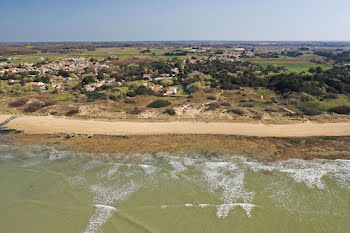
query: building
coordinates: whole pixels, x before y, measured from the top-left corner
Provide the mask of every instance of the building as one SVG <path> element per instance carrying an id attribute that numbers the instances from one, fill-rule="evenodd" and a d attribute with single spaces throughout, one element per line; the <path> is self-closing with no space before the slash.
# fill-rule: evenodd
<path id="1" fill-rule="evenodd" d="M 176 95 L 176 94 L 179 89 L 179 87 L 170 87 L 166 89 L 166 93 L 163 95 L 167 96 Z"/>

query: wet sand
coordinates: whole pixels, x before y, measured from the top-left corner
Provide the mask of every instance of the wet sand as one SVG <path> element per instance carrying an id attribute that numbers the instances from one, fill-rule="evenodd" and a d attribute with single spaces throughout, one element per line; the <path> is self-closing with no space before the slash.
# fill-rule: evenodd
<path id="1" fill-rule="evenodd" d="M 225 135 L 235 135 L 265 137 L 297 137 L 320 136 L 350 136 L 350 122 L 330 123 L 317 123 L 311 122 L 292 124 L 275 124 L 247 123 L 211 122 L 153 122 L 112 121 L 92 120 L 86 120 L 63 118 L 48 116 L 22 116 L 8 123 L 5 128 L 17 130 L 32 134 L 53 134 L 57 133 L 74 134 L 94 134 L 123 136 L 130 135 Z M 0 121 L 4 121 L 11 116 L 0 116 Z"/>

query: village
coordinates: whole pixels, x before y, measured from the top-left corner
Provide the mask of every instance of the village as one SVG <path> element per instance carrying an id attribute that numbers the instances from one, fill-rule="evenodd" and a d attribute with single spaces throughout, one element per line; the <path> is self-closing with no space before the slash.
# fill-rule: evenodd
<path id="1" fill-rule="evenodd" d="M 37 62 L 30 63 L 26 62 L 17 64 L 10 62 L 19 59 L 15 57 L 9 57 L 6 62 L 0 63 L 0 80 L 7 80 L 8 85 L 20 84 L 28 88 L 25 90 L 44 91 L 54 90 L 59 91 L 72 91 L 73 86 L 80 86 L 80 90 L 88 92 L 92 92 L 104 86 L 108 86 L 119 87 L 128 86 L 128 82 L 142 79 L 142 85 L 150 89 L 157 95 L 172 96 L 184 96 L 188 94 L 189 86 L 181 86 L 178 81 L 180 72 L 185 73 L 185 64 L 198 64 L 217 60 L 225 62 L 233 62 L 241 56 L 253 56 L 254 53 L 243 48 L 238 48 L 228 51 L 218 50 L 210 54 L 212 55 L 202 58 L 191 57 L 179 59 L 181 64 L 173 62 L 168 62 L 171 66 L 169 72 L 160 72 L 160 70 L 151 70 L 154 72 L 142 72 L 142 77 L 134 75 L 129 77 L 121 77 L 120 73 L 125 73 L 121 69 L 114 61 L 119 58 L 112 56 L 98 59 L 85 57 L 69 58 L 51 61 L 44 57 L 44 56 L 37 58 Z M 198 51 L 199 48 L 189 48 L 190 51 Z M 203 51 L 209 51 L 206 47 Z M 198 74 L 200 72 L 194 71 Z"/>

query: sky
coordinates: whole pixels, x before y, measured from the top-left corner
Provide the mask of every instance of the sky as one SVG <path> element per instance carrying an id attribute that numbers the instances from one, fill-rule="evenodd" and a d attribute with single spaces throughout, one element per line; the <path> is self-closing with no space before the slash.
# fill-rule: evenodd
<path id="1" fill-rule="evenodd" d="M 350 41 L 350 0 L 175 0 L 81 0 L 0 0 L 0 42 L 52 41 L 165 41 L 188 40 L 212 40 L 291 41 Z"/>

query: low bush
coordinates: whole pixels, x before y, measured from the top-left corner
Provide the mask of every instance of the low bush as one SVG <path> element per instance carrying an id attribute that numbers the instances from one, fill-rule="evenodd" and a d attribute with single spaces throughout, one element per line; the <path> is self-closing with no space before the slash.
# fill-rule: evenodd
<path id="1" fill-rule="evenodd" d="M 136 102 L 136 100 L 131 98 L 125 98 L 124 101 L 124 103 L 131 104 L 137 103 Z"/>
<path id="2" fill-rule="evenodd" d="M 208 88 L 203 91 L 206 93 L 214 93 L 215 92 L 215 88 Z"/>
<path id="3" fill-rule="evenodd" d="M 263 118 L 263 117 L 259 115 L 256 115 L 252 117 L 254 120 L 262 120 Z"/>
<path id="4" fill-rule="evenodd" d="M 88 101 L 94 101 L 99 99 L 103 99 L 104 100 L 108 99 L 107 95 L 104 93 L 99 92 L 95 91 L 91 92 L 89 92 L 87 93 Z"/>
<path id="5" fill-rule="evenodd" d="M 278 112 L 278 110 L 274 108 L 268 107 L 267 108 L 266 107 L 264 111 L 269 112 Z"/>
<path id="6" fill-rule="evenodd" d="M 350 114 L 350 106 L 346 105 L 342 105 L 340 106 L 334 107 L 329 109 L 329 112 L 333 113 L 342 114 Z"/>
<path id="7" fill-rule="evenodd" d="M 339 97 L 337 94 L 333 93 L 327 93 L 326 95 L 325 93 L 324 99 L 338 99 Z"/>
<path id="8" fill-rule="evenodd" d="M 20 107 L 26 104 L 27 103 L 27 99 L 22 98 L 20 99 L 19 99 L 12 101 L 9 103 L 8 104 L 9 107 Z"/>
<path id="9" fill-rule="evenodd" d="M 166 107 L 172 104 L 168 101 L 164 100 L 157 100 L 155 101 L 154 101 L 148 105 L 147 106 L 147 107 L 152 108 L 161 108 Z"/>
<path id="10" fill-rule="evenodd" d="M 212 110 L 216 110 L 216 109 L 220 108 L 221 105 L 219 103 L 215 102 L 205 105 L 207 106 L 206 111 Z"/>
<path id="11" fill-rule="evenodd" d="M 246 112 L 244 109 L 238 108 L 234 108 L 227 111 L 230 113 L 236 114 L 242 116 L 243 116 L 247 113 Z"/>
<path id="12" fill-rule="evenodd" d="M 133 91 L 131 91 L 126 94 L 128 97 L 136 97 L 137 95 L 137 93 Z"/>
<path id="13" fill-rule="evenodd" d="M 176 114 L 175 110 L 173 109 L 166 109 L 164 112 L 164 113 L 169 115 L 172 116 Z"/>
<path id="14" fill-rule="evenodd" d="M 301 103 L 296 106 L 296 107 L 302 111 L 304 115 L 307 115 L 312 116 L 321 114 L 326 111 L 325 107 L 316 102 L 304 102 L 306 103 Z"/>
<path id="15" fill-rule="evenodd" d="M 206 98 L 209 100 L 216 100 L 216 97 L 214 96 L 210 96 Z"/>
<path id="16" fill-rule="evenodd" d="M 28 105 L 24 110 L 24 112 L 35 112 L 42 108 L 44 106 L 39 102 L 33 102 L 29 104 Z"/>
<path id="17" fill-rule="evenodd" d="M 44 106 L 51 106 L 56 104 L 57 102 L 54 100 L 49 99 L 44 101 Z"/>
<path id="18" fill-rule="evenodd" d="M 318 110 L 314 109 L 304 109 L 302 110 L 304 114 L 310 116 L 314 116 L 322 114 L 322 112 Z"/>
<path id="19" fill-rule="evenodd" d="M 153 95 L 154 93 L 155 92 L 151 89 L 144 86 L 142 86 L 138 87 L 135 91 L 135 93 L 138 95 Z"/>
<path id="20" fill-rule="evenodd" d="M 65 116 L 69 116 L 67 117 L 72 116 L 76 114 L 79 113 L 79 108 L 74 108 L 76 109 L 72 109 L 68 111 L 65 115 Z"/>
<path id="21" fill-rule="evenodd" d="M 117 96 L 113 95 L 109 95 L 109 99 L 114 101 L 118 101 L 119 99 Z"/>
<path id="22" fill-rule="evenodd" d="M 132 114 L 137 115 L 143 112 L 143 110 L 137 107 L 133 108 L 130 112 Z"/>
<path id="23" fill-rule="evenodd" d="M 227 106 L 227 107 L 231 106 L 231 104 L 227 102 L 223 102 L 222 104 L 221 102 L 221 106 Z"/>
<path id="24" fill-rule="evenodd" d="M 254 107 L 254 104 L 250 103 L 244 103 L 246 104 L 241 104 L 242 107 Z"/>

